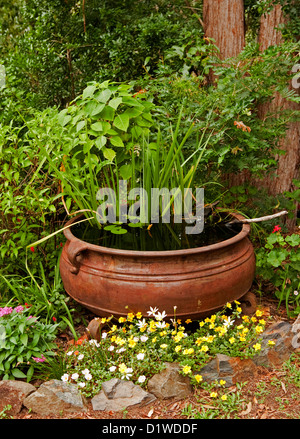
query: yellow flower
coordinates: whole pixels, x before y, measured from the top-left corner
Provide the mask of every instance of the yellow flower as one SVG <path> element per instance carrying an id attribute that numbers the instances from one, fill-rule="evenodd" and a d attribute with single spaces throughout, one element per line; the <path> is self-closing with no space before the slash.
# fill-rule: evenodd
<path id="1" fill-rule="evenodd" d="M 254 322 L 258 321 L 257 320 L 256 317 L 251 317 L 251 321 Z"/>
<path id="2" fill-rule="evenodd" d="M 182 348 L 181 345 L 177 345 L 175 348 L 175 352 L 177 352 L 178 353 L 181 349 Z"/>
<path id="3" fill-rule="evenodd" d="M 227 395 L 223 394 L 225 395 L 222 395 L 221 400 L 226 401 L 227 399 Z"/>
<path id="4" fill-rule="evenodd" d="M 119 370 L 122 374 L 126 373 L 127 369 L 127 366 L 123 363 L 122 362 L 119 366 Z"/>
<path id="5" fill-rule="evenodd" d="M 231 303 L 227 302 L 226 305 L 226 307 L 231 309 L 232 307 Z"/>
<path id="6" fill-rule="evenodd" d="M 101 318 L 101 322 L 102 324 L 106 323 L 107 319 L 105 318 Z"/>
<path id="7" fill-rule="evenodd" d="M 200 351 L 205 352 L 207 352 L 209 349 L 207 345 L 203 345 L 200 350 Z"/>
<path id="8" fill-rule="evenodd" d="M 129 313 L 127 316 L 127 319 L 130 323 L 134 318 L 134 313 Z"/>
<path id="9" fill-rule="evenodd" d="M 184 355 L 189 355 L 193 353 L 194 353 L 194 349 L 192 348 L 188 348 L 190 349 L 185 349 L 183 352 Z"/>
<path id="10" fill-rule="evenodd" d="M 259 322 L 261 325 L 265 325 L 266 323 L 267 322 L 263 319 L 259 320 Z"/>
<path id="11" fill-rule="evenodd" d="M 195 344 L 199 346 L 202 342 L 202 338 L 197 338 L 197 341 L 196 339 Z"/>
<path id="12" fill-rule="evenodd" d="M 263 311 L 259 310 L 257 310 L 255 314 L 256 314 L 257 317 L 259 317 L 263 316 L 264 312 L 263 314 Z"/>
<path id="13" fill-rule="evenodd" d="M 118 329 L 116 325 L 113 325 L 110 332 L 113 332 L 117 330 Z"/>
<path id="14" fill-rule="evenodd" d="M 141 319 L 142 317 L 142 313 L 140 312 L 139 311 L 136 315 L 137 319 Z"/>
<path id="15" fill-rule="evenodd" d="M 136 341 L 135 341 L 132 339 L 131 338 L 128 342 L 129 347 L 134 348 L 136 345 Z"/>
<path id="16" fill-rule="evenodd" d="M 177 319 L 177 322 L 180 326 L 181 322 L 181 319 Z"/>
<path id="17" fill-rule="evenodd" d="M 211 392 L 210 395 L 210 397 L 215 398 L 218 396 L 217 392 Z"/>
<path id="18" fill-rule="evenodd" d="M 200 375 L 198 374 L 194 376 L 194 377 L 197 382 L 198 383 L 202 381 L 203 379 L 204 378 Z"/>
<path id="19" fill-rule="evenodd" d="M 191 323 L 193 321 L 190 319 L 188 319 L 184 322 L 187 324 Z"/>
<path id="20" fill-rule="evenodd" d="M 152 339 L 152 343 L 155 343 L 157 341 L 157 337 L 155 337 Z"/>
<path id="21" fill-rule="evenodd" d="M 202 321 L 200 323 L 199 321 L 199 326 L 202 327 L 206 324 L 204 323 L 206 322 Z"/>
<path id="22" fill-rule="evenodd" d="M 255 327 L 255 329 L 256 333 L 260 333 L 263 332 L 263 327 L 258 325 Z"/>
<path id="23" fill-rule="evenodd" d="M 226 381 L 224 380 L 220 380 L 219 384 L 221 385 L 225 385 L 226 383 Z"/>
<path id="24" fill-rule="evenodd" d="M 110 342 L 114 342 L 116 340 L 116 336 L 114 336 L 116 335 L 112 336 L 110 340 L 112 341 Z"/>
<path id="25" fill-rule="evenodd" d="M 247 324 L 249 321 L 249 317 L 247 316 L 242 316 L 242 318 Z"/>
<path id="26" fill-rule="evenodd" d="M 253 344 L 253 348 L 256 350 L 254 351 L 257 351 L 261 349 L 261 344 L 257 343 L 254 345 Z"/>
<path id="27" fill-rule="evenodd" d="M 235 341 L 235 338 L 233 337 L 232 336 L 229 340 L 229 341 L 232 345 Z"/>
<path id="28" fill-rule="evenodd" d="M 169 348 L 168 347 L 168 345 L 167 344 L 163 344 L 159 346 L 163 349 Z"/>
<path id="29" fill-rule="evenodd" d="M 242 308 L 240 307 L 238 307 L 236 308 L 237 312 L 241 313 L 242 312 Z"/>
<path id="30" fill-rule="evenodd" d="M 240 330 L 244 328 L 245 327 L 241 324 L 242 325 L 237 326 L 237 329 Z"/>
<path id="31" fill-rule="evenodd" d="M 269 340 L 268 343 L 269 346 L 273 346 L 277 343 L 273 340 Z"/>
<path id="32" fill-rule="evenodd" d="M 240 338 L 240 341 L 246 341 L 246 338 L 244 336 L 240 336 L 239 340 Z"/>
<path id="33" fill-rule="evenodd" d="M 123 323 L 126 322 L 126 318 L 122 317 L 121 316 L 118 320 L 119 323 Z"/>
<path id="34" fill-rule="evenodd" d="M 215 323 L 211 323 L 209 326 L 209 329 L 213 329 L 215 327 Z"/>
<path id="35" fill-rule="evenodd" d="M 239 302 L 240 301 L 234 300 L 234 303 L 238 305 L 242 304 Z"/>
<path id="36" fill-rule="evenodd" d="M 187 365 L 185 365 L 182 370 L 184 374 L 189 374 L 191 371 L 191 367 Z"/>

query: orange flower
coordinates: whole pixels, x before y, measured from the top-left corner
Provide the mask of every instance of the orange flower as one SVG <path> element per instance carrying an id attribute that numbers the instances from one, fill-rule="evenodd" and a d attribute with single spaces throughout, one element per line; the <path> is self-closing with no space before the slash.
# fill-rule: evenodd
<path id="1" fill-rule="evenodd" d="M 234 125 L 238 127 L 236 128 L 242 129 L 242 131 L 246 131 L 251 132 L 251 128 L 250 127 L 245 125 L 242 121 L 234 121 Z"/>

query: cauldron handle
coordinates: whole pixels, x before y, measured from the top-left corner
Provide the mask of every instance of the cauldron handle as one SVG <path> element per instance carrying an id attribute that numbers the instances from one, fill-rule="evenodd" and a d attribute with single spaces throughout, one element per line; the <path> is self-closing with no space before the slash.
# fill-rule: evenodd
<path id="1" fill-rule="evenodd" d="M 79 272 L 80 268 L 80 263 L 83 250 L 84 252 L 88 248 L 86 243 L 79 240 L 72 240 L 67 247 L 67 252 L 68 258 L 72 266 L 70 269 L 71 273 L 76 274 Z"/>

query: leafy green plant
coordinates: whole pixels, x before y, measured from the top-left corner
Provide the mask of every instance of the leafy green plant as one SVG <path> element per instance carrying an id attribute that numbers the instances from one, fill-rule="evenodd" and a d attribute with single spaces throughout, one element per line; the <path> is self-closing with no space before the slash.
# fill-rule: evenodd
<path id="1" fill-rule="evenodd" d="M 46 357 L 52 354 L 51 350 L 57 347 L 53 341 L 56 335 L 57 325 L 53 324 L 45 324 L 38 321 L 38 318 L 29 314 L 30 310 L 20 305 L 14 308 L 7 306 L 0 309 L 0 341 L 1 345 L 0 354 L 0 376 L 4 379 L 26 378 L 29 382 L 33 375 L 36 363 L 45 361 Z"/>
<path id="2" fill-rule="evenodd" d="M 291 234 L 284 237 L 281 233 L 281 227 L 275 226 L 272 233 L 266 238 L 264 246 L 257 249 L 256 256 L 257 276 L 262 279 L 272 283 L 276 288 L 275 295 L 278 299 L 278 307 L 282 302 L 286 304 L 287 313 L 292 316 L 299 314 L 300 308 L 299 300 L 300 298 L 300 283 L 299 279 L 300 261 L 300 235 L 296 234 Z"/>

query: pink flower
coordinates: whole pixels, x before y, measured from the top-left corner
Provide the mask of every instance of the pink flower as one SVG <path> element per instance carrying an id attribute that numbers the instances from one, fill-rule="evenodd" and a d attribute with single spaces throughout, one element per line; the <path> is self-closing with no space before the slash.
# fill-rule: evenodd
<path id="1" fill-rule="evenodd" d="M 44 362 L 46 359 L 42 353 L 42 356 L 40 357 L 32 357 L 33 360 L 38 363 L 40 362 Z"/>
<path id="2" fill-rule="evenodd" d="M 20 311 L 21 313 L 24 309 L 22 305 L 18 305 L 20 306 L 17 306 L 14 310 L 19 313 Z"/>
<path id="3" fill-rule="evenodd" d="M 11 314 L 13 310 L 13 308 L 11 307 L 3 307 L 5 308 L 0 308 L 0 317 L 4 316 L 5 315 Z"/>
<path id="4" fill-rule="evenodd" d="M 281 227 L 277 225 L 276 225 L 273 230 L 272 233 L 279 232 L 281 231 Z"/>

